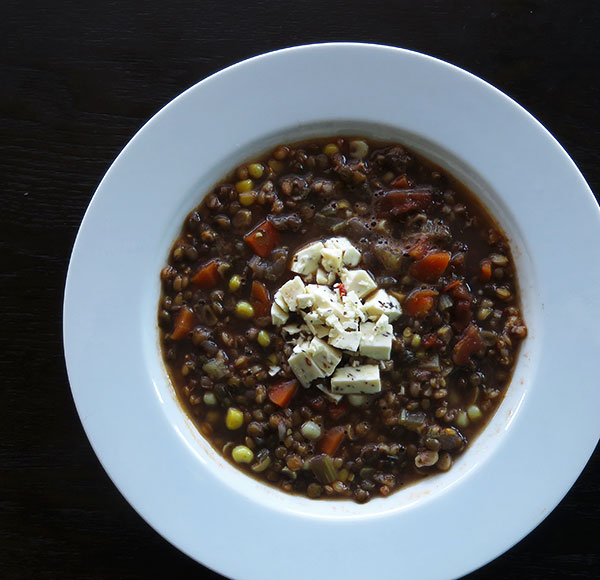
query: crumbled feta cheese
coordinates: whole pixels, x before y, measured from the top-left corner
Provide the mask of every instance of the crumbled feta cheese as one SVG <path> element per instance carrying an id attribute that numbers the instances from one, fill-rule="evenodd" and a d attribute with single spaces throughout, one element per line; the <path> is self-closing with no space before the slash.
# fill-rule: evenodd
<path id="1" fill-rule="evenodd" d="M 321 262 L 324 270 L 328 272 L 338 272 L 342 266 L 343 250 L 339 248 L 328 248 L 327 246 L 321 251 L 322 258 Z M 318 272 L 317 275 L 318 278 Z"/>
<path id="2" fill-rule="evenodd" d="M 293 312 L 297 310 L 297 296 L 305 293 L 306 288 L 302 280 L 298 275 L 281 286 L 277 293 L 281 296 L 288 307 L 289 311 Z"/>
<path id="3" fill-rule="evenodd" d="M 387 315 L 390 321 L 397 319 L 402 313 L 400 304 L 396 298 L 390 295 L 384 289 L 379 289 L 368 298 L 364 303 L 363 309 L 369 317 L 374 320 L 379 318 L 383 314 Z"/>
<path id="4" fill-rule="evenodd" d="M 293 335 L 300 334 L 302 330 L 300 326 L 297 324 L 288 324 L 288 325 L 281 327 L 283 328 L 281 329 L 289 335 Z"/>
<path id="5" fill-rule="evenodd" d="M 377 288 L 377 285 L 369 273 L 364 270 L 347 270 L 340 273 L 342 281 L 347 292 L 355 292 L 358 297 L 362 298 L 370 293 Z"/>
<path id="6" fill-rule="evenodd" d="M 379 360 L 386 360 L 390 359 L 393 334 L 393 326 L 389 324 L 387 316 L 382 315 L 377 322 L 365 322 L 361 324 L 360 330 L 361 336 L 359 350 L 360 355 Z"/>
<path id="7" fill-rule="evenodd" d="M 329 333 L 328 343 L 333 346 L 340 349 L 355 352 L 358 350 L 361 339 L 361 335 L 360 331 L 348 331 L 344 329 L 332 328 Z"/>
<path id="8" fill-rule="evenodd" d="M 278 304 L 274 302 L 271 308 L 271 315 L 273 324 L 278 325 L 282 325 L 286 323 L 289 317 L 288 313 L 283 310 Z"/>
<path id="9" fill-rule="evenodd" d="M 328 285 L 332 285 L 336 278 L 336 272 L 327 272 L 324 268 L 318 267 L 316 275 L 316 280 L 317 284 Z"/>
<path id="10" fill-rule="evenodd" d="M 339 351 L 317 337 L 314 337 L 310 343 L 307 352 L 311 357 L 312 360 L 326 376 L 331 375 L 341 360 L 342 356 Z"/>
<path id="11" fill-rule="evenodd" d="M 310 355 L 301 348 L 299 352 L 295 352 L 289 357 L 288 362 L 292 370 L 299 381 L 304 387 L 308 387 L 313 380 L 324 377 L 325 375 L 313 361 Z"/>
<path id="12" fill-rule="evenodd" d="M 297 295 L 296 300 L 298 310 L 299 309 L 304 309 L 312 307 L 314 303 L 314 298 L 309 292 Z"/>
<path id="13" fill-rule="evenodd" d="M 357 367 L 341 367 L 337 369 L 331 379 L 331 389 L 333 393 L 339 394 L 362 393 L 373 393 L 381 391 L 381 383 L 378 365 L 362 365 Z"/>
<path id="14" fill-rule="evenodd" d="M 328 390 L 324 385 L 320 383 L 316 383 L 316 387 L 324 393 L 325 395 L 336 403 L 340 403 L 339 402 L 343 397 L 343 395 L 337 394 L 335 394 Z"/>
<path id="15" fill-rule="evenodd" d="M 292 272 L 303 275 L 310 275 L 315 274 L 319 265 L 321 258 L 321 252 L 323 248 L 323 244 L 320 242 L 314 242 L 303 248 L 294 255 L 290 268 Z"/>

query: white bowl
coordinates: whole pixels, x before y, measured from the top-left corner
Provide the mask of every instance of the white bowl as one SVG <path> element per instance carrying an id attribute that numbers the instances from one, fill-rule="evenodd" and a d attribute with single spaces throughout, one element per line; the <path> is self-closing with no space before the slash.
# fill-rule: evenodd
<path id="1" fill-rule="evenodd" d="M 115 484 L 140 515 L 175 546 L 205 565 L 231 578 L 351 578 L 399 574 L 414 579 L 445 579 L 461 576 L 493 559 L 525 536 L 554 508 L 578 476 L 598 441 L 600 392 L 597 388 L 595 358 L 600 348 L 598 291 L 600 270 L 595 251 L 600 241 L 600 214 L 590 189 L 564 150 L 536 120 L 501 92 L 459 68 L 420 54 L 392 47 L 343 43 L 296 47 L 253 58 L 213 75 L 176 98 L 145 125 L 116 159 L 96 192 L 79 231 L 70 264 L 65 297 L 64 335 L 68 372 L 77 409 L 94 450 Z M 450 471 L 364 505 L 343 501 L 316 501 L 279 492 L 244 475 L 219 456 L 204 440 L 179 405 L 163 365 L 156 322 L 160 270 L 186 215 L 231 168 L 279 143 L 335 134 L 360 134 L 400 142 L 442 165 L 478 194 L 508 234 L 517 264 L 525 318 L 529 328 L 508 393 L 489 425 Z"/>

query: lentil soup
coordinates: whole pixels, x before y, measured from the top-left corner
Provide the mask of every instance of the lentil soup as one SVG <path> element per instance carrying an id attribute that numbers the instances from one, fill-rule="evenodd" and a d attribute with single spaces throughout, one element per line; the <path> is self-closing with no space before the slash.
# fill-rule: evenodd
<path id="1" fill-rule="evenodd" d="M 520 310 L 517 279 L 507 238 L 474 194 L 443 170 L 398 144 L 353 137 L 336 137 L 280 146 L 229 174 L 187 217 L 161 274 L 163 288 L 158 311 L 163 356 L 177 395 L 199 429 L 216 450 L 244 472 L 282 490 L 315 498 L 348 498 L 360 502 L 387 495 L 416 480 L 449 469 L 494 413 L 508 386 L 526 328 Z"/>

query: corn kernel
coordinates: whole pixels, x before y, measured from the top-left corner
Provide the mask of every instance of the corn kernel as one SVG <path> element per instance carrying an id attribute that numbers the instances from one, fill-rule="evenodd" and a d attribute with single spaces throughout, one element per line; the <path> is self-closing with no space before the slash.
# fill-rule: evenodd
<path id="1" fill-rule="evenodd" d="M 254 315 L 254 309 L 251 304 L 245 301 L 239 301 L 236 306 L 236 314 L 239 318 L 246 319 L 251 319 Z"/>
<path id="2" fill-rule="evenodd" d="M 251 177 L 255 179 L 257 179 L 261 178 L 264 172 L 264 168 L 262 164 L 258 163 L 253 163 L 248 166 L 248 172 Z"/>
<path id="3" fill-rule="evenodd" d="M 238 409 L 230 407 L 227 412 L 225 420 L 226 426 L 229 430 L 234 430 L 238 429 L 243 425 L 244 421 L 243 413 Z"/>
<path id="4" fill-rule="evenodd" d="M 254 458 L 254 454 L 251 449 L 244 445 L 237 445 L 232 451 L 232 459 L 237 463 L 251 463 Z"/>
<path id="5" fill-rule="evenodd" d="M 323 152 L 328 156 L 332 156 L 339 152 L 339 150 L 338 146 L 333 143 L 329 143 L 331 144 L 327 144 L 323 149 Z"/>
<path id="6" fill-rule="evenodd" d="M 254 184 L 252 179 L 244 179 L 246 180 L 241 180 L 236 183 L 235 186 L 237 192 L 240 193 L 246 192 L 251 190 Z"/>
<path id="7" fill-rule="evenodd" d="M 235 292 L 240 288 L 241 284 L 241 280 L 240 276 L 236 274 L 237 275 L 233 275 L 229 281 L 229 289 L 231 292 Z"/>
<path id="8" fill-rule="evenodd" d="M 257 339 L 259 344 L 263 347 L 267 347 L 269 346 L 271 342 L 271 338 L 268 332 L 261 330 L 258 334 Z"/>
<path id="9" fill-rule="evenodd" d="M 239 194 L 239 198 L 238 198 L 241 205 L 247 207 L 251 205 L 255 202 L 256 196 L 257 195 L 255 191 L 251 190 L 249 191 L 243 192 Z"/>

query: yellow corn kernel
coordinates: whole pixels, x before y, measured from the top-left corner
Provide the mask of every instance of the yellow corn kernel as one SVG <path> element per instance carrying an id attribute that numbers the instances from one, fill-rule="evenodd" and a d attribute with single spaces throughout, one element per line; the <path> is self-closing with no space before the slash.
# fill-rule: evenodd
<path id="1" fill-rule="evenodd" d="M 230 430 L 234 430 L 239 429 L 243 425 L 244 421 L 244 417 L 242 411 L 234 407 L 230 407 L 227 412 L 225 420 L 226 426 Z"/>
<path id="2" fill-rule="evenodd" d="M 262 164 L 258 163 L 253 163 L 248 166 L 248 172 L 251 177 L 255 179 L 257 179 L 261 178 L 264 172 L 264 168 Z"/>
<path id="3" fill-rule="evenodd" d="M 232 459 L 237 463 L 251 463 L 254 458 L 254 454 L 251 449 L 244 445 L 237 445 L 232 451 Z"/>
<path id="4" fill-rule="evenodd" d="M 254 184 L 252 179 L 244 179 L 246 180 L 241 180 L 236 183 L 235 186 L 237 192 L 240 193 L 246 192 L 252 189 L 252 188 Z"/>

